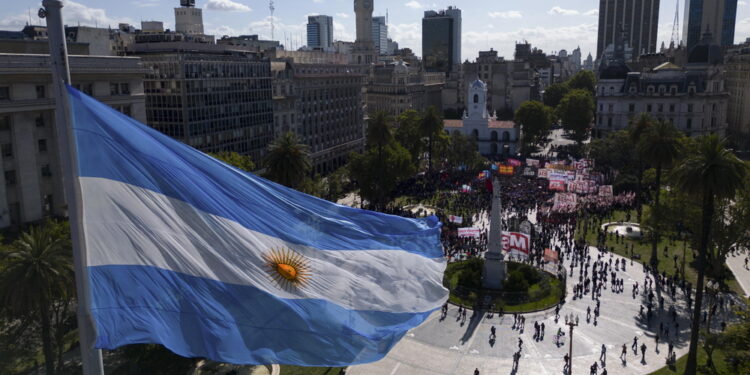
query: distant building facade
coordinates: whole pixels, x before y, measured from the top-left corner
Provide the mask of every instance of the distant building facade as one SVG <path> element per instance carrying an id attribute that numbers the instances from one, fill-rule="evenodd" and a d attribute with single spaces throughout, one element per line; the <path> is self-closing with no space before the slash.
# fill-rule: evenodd
<path id="1" fill-rule="evenodd" d="M 729 100 L 727 108 L 727 112 L 728 132 L 735 144 L 740 147 L 743 151 L 750 151 L 750 37 L 746 42 L 740 45 L 735 46 L 728 51 L 724 65 L 726 88 L 729 94 Z"/>
<path id="2" fill-rule="evenodd" d="M 308 145 L 314 173 L 326 174 L 344 165 L 350 152 L 361 152 L 364 147 L 364 116 L 362 108 L 362 90 L 365 76 L 358 73 L 354 66 L 340 60 L 333 53 L 331 59 L 326 62 L 301 58 L 307 52 L 298 52 L 291 57 L 276 58 L 271 62 L 274 77 L 273 84 L 274 132 L 276 136 L 289 131 L 294 132 L 302 142 Z M 317 61 L 312 64 L 305 61 Z"/>
<path id="3" fill-rule="evenodd" d="M 461 120 L 444 120 L 444 130 L 449 133 L 459 132 L 476 140 L 480 154 L 491 158 L 496 157 L 513 155 L 517 152 L 520 133 L 519 127 L 512 121 L 504 121 L 498 120 L 487 111 L 487 85 L 482 81 L 476 78 L 469 86 L 467 95 L 470 99 L 466 110 Z"/>
<path id="4" fill-rule="evenodd" d="M 624 31 L 626 35 L 625 43 L 634 50 L 633 59 L 643 53 L 652 53 L 656 51 L 660 0 L 600 0 L 596 59 L 601 59 L 607 47 L 614 44 L 620 30 Z"/>
<path id="5" fill-rule="evenodd" d="M 389 48 L 388 29 L 386 21 L 386 17 L 382 16 L 373 17 L 372 31 L 374 46 L 375 50 L 381 55 L 388 54 Z"/>
<path id="6" fill-rule="evenodd" d="M 709 32 L 712 34 L 712 43 L 722 46 L 730 46 L 734 44 L 736 17 L 738 2 L 737 0 L 685 0 L 682 42 L 686 45 L 688 52 L 700 42 L 704 33 Z"/>
<path id="7" fill-rule="evenodd" d="M 60 157 L 57 142 L 55 124 L 55 104 L 49 68 L 49 56 L 40 54 L 16 54 L 0 53 L 0 147 L 0 158 L 3 168 L 0 178 L 0 228 L 38 221 L 46 217 L 67 215 L 61 177 Z M 138 58 L 90 56 L 68 56 L 72 85 L 83 92 L 141 122 L 146 122 L 143 81 L 146 70 Z"/>
<path id="8" fill-rule="evenodd" d="M 374 6 L 373 0 L 354 0 L 354 10 L 356 18 L 356 39 L 352 48 L 351 63 L 359 65 L 369 65 L 376 62 L 378 53 L 375 48 L 373 37 L 373 23 L 372 14 Z"/>
<path id="9" fill-rule="evenodd" d="M 405 111 L 409 110 L 424 111 L 429 105 L 441 110 L 441 92 L 444 82 L 444 74 L 440 73 L 421 72 L 419 68 L 411 67 L 401 60 L 391 64 L 373 67 L 373 72 L 368 85 L 366 97 L 367 109 L 370 114 L 382 111 L 395 118 Z"/>
<path id="10" fill-rule="evenodd" d="M 441 71 L 447 73 L 460 68 L 461 60 L 461 10 L 454 7 L 448 7 L 447 9 L 438 11 L 425 11 L 422 21 L 422 48 L 423 66 L 426 71 Z"/>
<path id="11" fill-rule="evenodd" d="M 313 16 L 308 16 L 307 31 L 307 47 L 315 49 L 321 49 L 328 50 L 332 48 L 333 38 L 333 19 L 331 16 L 323 15 L 317 15 Z"/>

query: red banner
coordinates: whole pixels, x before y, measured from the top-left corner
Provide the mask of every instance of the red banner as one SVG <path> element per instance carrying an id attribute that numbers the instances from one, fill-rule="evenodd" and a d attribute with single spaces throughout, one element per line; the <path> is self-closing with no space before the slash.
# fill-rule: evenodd
<path id="1" fill-rule="evenodd" d="M 498 170 L 499 174 L 504 175 L 513 175 L 514 173 L 514 167 L 510 165 L 504 165 L 500 164 Z"/>
<path id="2" fill-rule="evenodd" d="M 502 248 L 504 252 L 510 252 L 511 255 L 528 257 L 529 252 L 531 248 L 530 236 L 527 234 L 516 232 L 503 232 L 502 237 Z"/>
<path id="3" fill-rule="evenodd" d="M 548 189 L 554 191 L 559 191 L 564 192 L 566 189 L 566 182 L 562 180 L 550 180 L 549 183 Z"/>

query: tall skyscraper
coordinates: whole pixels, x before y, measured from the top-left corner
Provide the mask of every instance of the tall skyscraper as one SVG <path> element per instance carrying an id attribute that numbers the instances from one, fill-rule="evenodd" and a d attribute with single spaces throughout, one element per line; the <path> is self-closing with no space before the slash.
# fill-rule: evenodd
<path id="1" fill-rule="evenodd" d="M 353 63 L 358 64 L 369 64 L 375 61 L 377 55 L 373 41 L 373 23 L 372 14 L 374 6 L 373 0 L 354 0 L 354 10 L 356 18 L 356 39 L 352 51 L 352 55 Z"/>
<path id="2" fill-rule="evenodd" d="M 632 50 L 634 59 L 643 53 L 651 53 L 657 50 L 657 37 L 660 0 L 600 0 L 598 34 L 596 59 L 600 58 L 609 45 L 614 45 L 615 39 L 620 28 L 625 31 L 625 41 Z"/>
<path id="3" fill-rule="evenodd" d="M 445 10 L 435 11 L 425 11 L 422 23 L 422 51 L 424 66 L 427 71 L 439 71 L 450 72 L 461 63 L 461 10 L 454 7 L 449 7 Z"/>
<path id="4" fill-rule="evenodd" d="M 326 49 L 332 47 L 333 39 L 333 20 L 331 16 L 322 15 L 308 16 L 307 33 L 307 46 L 311 48 L 321 48 Z"/>
<path id="5" fill-rule="evenodd" d="M 382 55 L 388 53 L 388 37 L 386 19 L 384 16 L 380 16 L 376 17 L 373 17 L 372 29 L 372 33 L 375 50 Z"/>
<path id="6" fill-rule="evenodd" d="M 723 46 L 729 46 L 733 44 L 734 40 L 737 6 L 739 1 L 735 0 L 685 0 L 685 5 L 682 41 L 687 47 L 688 51 L 699 43 L 704 33 L 710 32 L 714 43 Z"/>

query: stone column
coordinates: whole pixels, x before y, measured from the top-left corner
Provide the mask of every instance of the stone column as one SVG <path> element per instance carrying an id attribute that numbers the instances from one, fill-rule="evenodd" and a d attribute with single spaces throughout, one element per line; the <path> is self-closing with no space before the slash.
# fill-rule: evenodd
<path id="1" fill-rule="evenodd" d="M 501 190 L 498 178 L 494 176 L 493 185 L 493 192 L 488 243 L 488 248 L 485 254 L 485 259 L 483 275 L 483 287 L 490 289 L 501 289 L 504 280 L 506 276 L 506 266 L 504 260 L 504 256 L 502 253 L 502 229 Z"/>

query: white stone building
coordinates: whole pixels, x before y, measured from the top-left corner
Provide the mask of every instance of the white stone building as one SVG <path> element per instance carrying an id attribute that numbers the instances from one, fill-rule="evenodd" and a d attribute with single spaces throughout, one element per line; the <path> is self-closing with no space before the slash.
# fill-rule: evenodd
<path id="1" fill-rule="evenodd" d="M 49 56 L 40 54 L 16 54 L 0 53 L 0 161 L 3 171 L 0 175 L 0 228 L 38 221 L 45 217 L 66 215 L 55 126 L 55 102 L 53 98 Z M 147 70 L 143 68 L 140 59 L 131 57 L 69 56 L 69 63 L 73 86 L 141 122 L 146 123 L 143 79 Z"/>
<path id="2" fill-rule="evenodd" d="M 498 121 L 495 116 L 490 114 L 487 108 L 487 85 L 477 78 L 468 88 L 468 99 L 467 108 L 461 120 L 445 120 L 444 127 L 447 133 L 460 132 L 469 137 L 474 138 L 477 142 L 480 154 L 490 157 L 509 156 L 516 154 L 520 137 L 520 128 L 512 121 Z"/>

